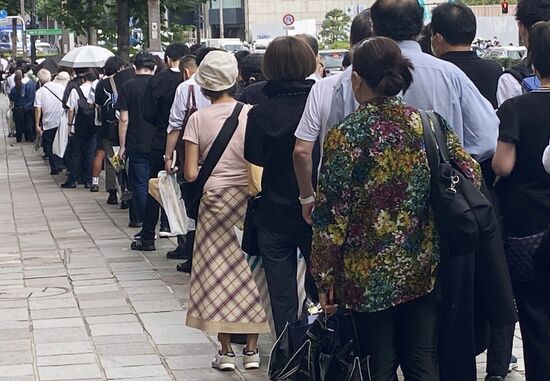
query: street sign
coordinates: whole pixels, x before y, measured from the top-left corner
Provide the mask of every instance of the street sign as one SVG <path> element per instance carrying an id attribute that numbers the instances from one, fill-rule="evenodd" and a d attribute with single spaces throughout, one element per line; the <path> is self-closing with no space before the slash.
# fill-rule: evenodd
<path id="1" fill-rule="evenodd" d="M 295 19 L 294 15 L 290 14 L 285 14 L 283 17 L 283 24 L 287 26 L 290 26 L 294 24 L 295 20 Z"/>
<path id="2" fill-rule="evenodd" d="M 60 29 L 28 29 L 27 28 L 26 33 L 31 36 L 37 36 L 56 35 L 62 35 L 64 30 Z"/>
<path id="3" fill-rule="evenodd" d="M 6 10 L 0 10 L 0 20 L 5 20 L 7 18 L 8 14 Z"/>
<path id="4" fill-rule="evenodd" d="M 283 28 L 283 30 L 295 30 L 295 26 L 292 25 L 288 26 L 289 25 L 284 25 Z"/>

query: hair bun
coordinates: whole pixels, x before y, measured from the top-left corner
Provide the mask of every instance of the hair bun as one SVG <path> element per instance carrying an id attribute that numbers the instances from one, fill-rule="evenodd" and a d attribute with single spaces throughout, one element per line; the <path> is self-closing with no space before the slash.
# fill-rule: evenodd
<path id="1" fill-rule="evenodd" d="M 380 95 L 387 96 L 393 96 L 398 94 L 404 87 L 405 82 L 403 77 L 400 73 L 392 69 L 388 69 L 390 70 L 386 70 L 385 74 L 380 82 L 377 87 L 377 91 L 378 91 Z"/>

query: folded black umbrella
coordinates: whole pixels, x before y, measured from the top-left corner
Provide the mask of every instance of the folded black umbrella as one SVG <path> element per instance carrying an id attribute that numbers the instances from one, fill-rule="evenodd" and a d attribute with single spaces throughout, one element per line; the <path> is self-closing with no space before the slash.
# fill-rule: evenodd
<path id="1" fill-rule="evenodd" d="M 341 311 L 327 318 L 323 313 L 315 320 L 313 324 L 307 325 L 301 322 L 295 322 L 287 325 L 272 349 L 268 372 L 270 380 L 317 381 L 332 381 L 336 380 L 349 381 L 370 381 L 367 356 L 362 356 L 352 315 L 350 311 Z"/>

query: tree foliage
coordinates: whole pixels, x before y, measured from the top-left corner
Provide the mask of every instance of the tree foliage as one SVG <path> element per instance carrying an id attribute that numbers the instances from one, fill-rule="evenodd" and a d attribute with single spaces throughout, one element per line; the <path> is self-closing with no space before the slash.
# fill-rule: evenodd
<path id="1" fill-rule="evenodd" d="M 349 24 L 351 20 L 350 16 L 340 9 L 332 9 L 326 13 L 325 18 L 321 26 L 321 30 L 319 34 L 323 43 L 330 46 L 336 43 L 349 40 Z"/>

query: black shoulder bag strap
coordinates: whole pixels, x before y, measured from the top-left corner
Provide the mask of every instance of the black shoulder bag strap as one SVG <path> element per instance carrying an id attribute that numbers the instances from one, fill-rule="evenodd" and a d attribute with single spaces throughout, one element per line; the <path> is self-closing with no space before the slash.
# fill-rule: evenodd
<path id="1" fill-rule="evenodd" d="M 239 123 L 238 119 L 244 105 L 243 103 L 238 102 L 235 107 L 230 117 L 225 121 L 223 126 L 213 143 L 198 174 L 198 176 L 195 182 L 195 186 L 197 190 L 201 194 L 206 183 L 222 156 L 237 128 Z"/>
<path id="2" fill-rule="evenodd" d="M 42 86 L 46 89 L 56 98 L 61 102 L 62 102 L 62 99 L 57 96 L 48 86 Z"/>

